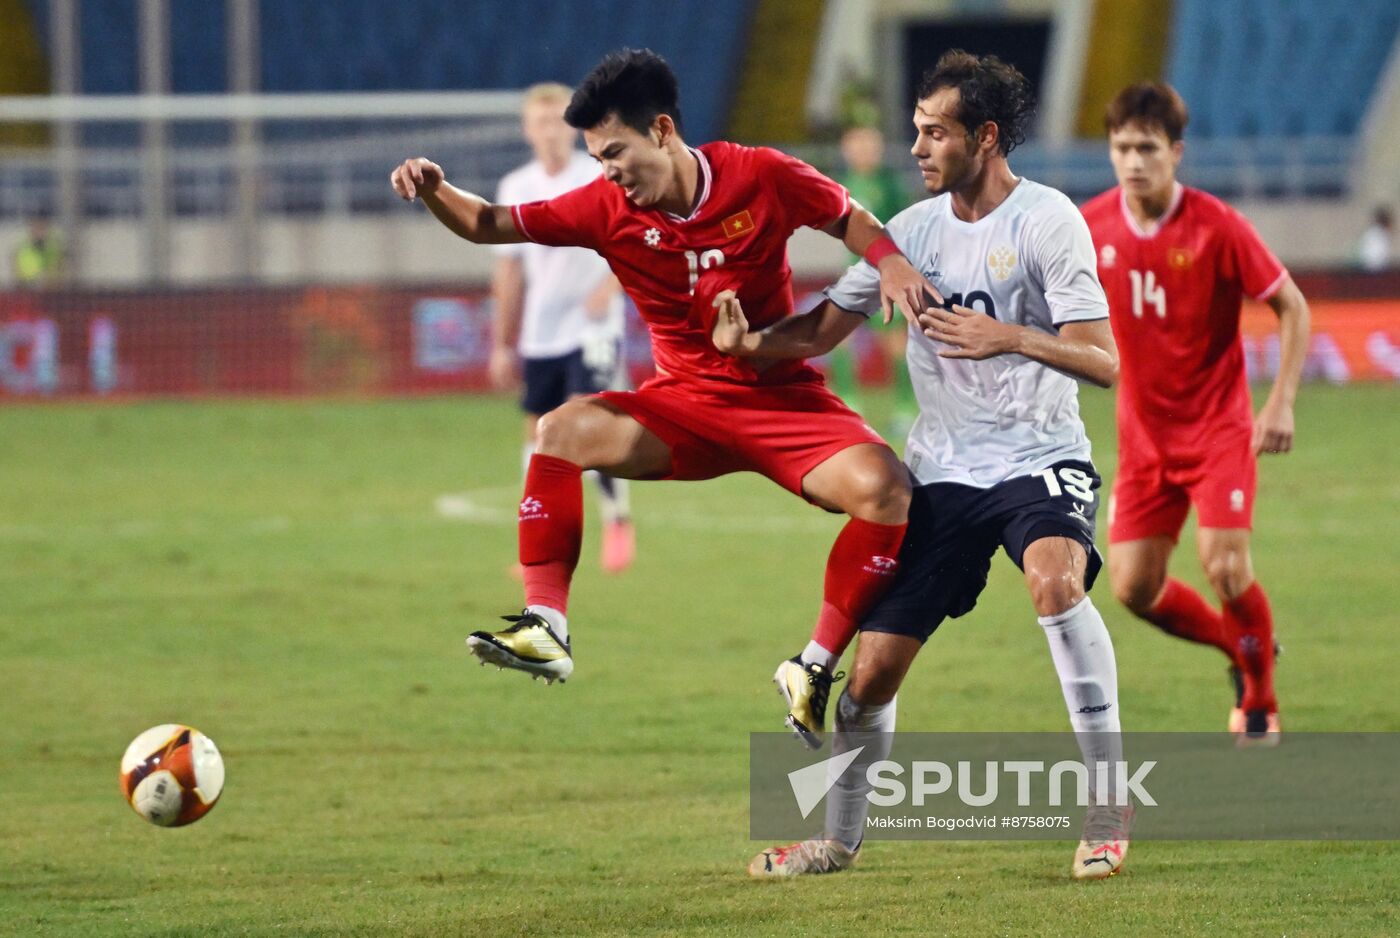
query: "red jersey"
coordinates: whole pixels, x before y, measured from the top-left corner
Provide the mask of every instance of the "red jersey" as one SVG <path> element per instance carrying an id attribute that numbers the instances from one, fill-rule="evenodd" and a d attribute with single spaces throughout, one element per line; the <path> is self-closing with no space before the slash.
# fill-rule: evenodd
<path id="1" fill-rule="evenodd" d="M 824 227 L 848 214 L 851 205 L 846 190 L 805 163 L 775 150 L 715 142 L 690 150 L 699 163 L 699 190 L 696 207 L 685 219 L 654 208 L 640 208 L 627 199 L 622 188 L 602 177 L 557 198 L 512 207 L 519 233 L 538 244 L 588 247 L 603 255 L 650 329 L 654 359 L 661 373 L 687 379 L 695 378 L 764 385 L 815 377 L 818 372 L 801 361 L 782 362 L 760 372 L 739 359 L 719 353 L 710 341 L 715 314 L 711 300 L 724 288 L 736 290 L 752 330 L 757 331 L 793 313 L 794 303 L 786 244 L 792 232 L 800 226 Z"/>
<path id="2" fill-rule="evenodd" d="M 1109 301 L 1110 321 L 1120 354 L 1121 382 L 1117 408 L 1120 433 L 1148 440 L 1163 451 L 1195 451 L 1219 430 L 1251 432 L 1252 412 L 1239 327 L 1243 295 L 1265 301 L 1283 285 L 1288 273 L 1243 215 L 1210 194 L 1178 184 L 1167 212 L 1150 230 L 1143 230 L 1130 213 L 1120 186 L 1101 194 L 1082 206 L 1097 252 L 1099 277 Z"/>

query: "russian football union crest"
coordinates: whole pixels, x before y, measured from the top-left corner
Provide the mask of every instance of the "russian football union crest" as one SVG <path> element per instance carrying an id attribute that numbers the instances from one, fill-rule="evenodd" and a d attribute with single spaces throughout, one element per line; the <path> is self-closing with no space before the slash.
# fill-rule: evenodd
<path id="1" fill-rule="evenodd" d="M 1015 252 L 1009 247 L 1004 245 L 996 248 L 989 254 L 987 264 L 996 280 L 1005 281 L 1010 277 L 1017 260 Z"/>

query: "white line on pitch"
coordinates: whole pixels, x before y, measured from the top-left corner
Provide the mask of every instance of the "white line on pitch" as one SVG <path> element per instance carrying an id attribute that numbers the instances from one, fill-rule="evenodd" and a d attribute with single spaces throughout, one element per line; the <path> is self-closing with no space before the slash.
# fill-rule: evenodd
<path id="1" fill-rule="evenodd" d="M 732 515 L 686 511 L 664 510 L 640 516 L 639 523 L 645 526 L 665 527 L 699 531 L 754 532 L 807 532 L 828 531 L 833 520 L 813 512 L 794 516 Z M 498 487 L 443 495 L 435 500 L 435 509 L 441 518 L 478 524 L 507 525 L 516 523 L 517 513 L 513 503 L 510 507 L 482 503 L 503 500 L 507 493 L 513 497 L 517 489 Z"/>

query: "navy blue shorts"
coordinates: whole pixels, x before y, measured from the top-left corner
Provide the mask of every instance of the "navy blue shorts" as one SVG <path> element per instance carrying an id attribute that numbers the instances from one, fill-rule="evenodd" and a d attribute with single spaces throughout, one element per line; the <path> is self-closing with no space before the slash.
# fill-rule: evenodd
<path id="1" fill-rule="evenodd" d="M 1088 553 L 1085 589 L 1091 588 L 1103 564 L 1094 544 L 1096 510 L 1101 479 L 1091 463 L 1069 459 L 1036 474 L 1014 478 L 985 490 L 949 481 L 915 487 L 907 532 L 901 549 L 895 582 L 861 623 L 861 630 L 905 635 L 926 641 L 947 617 L 958 618 L 971 610 L 985 587 L 993 556 L 999 547 L 1021 568 L 1025 551 L 1033 541 L 1046 537 L 1066 537 L 1081 543 Z"/>
<path id="2" fill-rule="evenodd" d="M 585 364 L 582 350 L 576 350 L 566 355 L 548 358 L 524 358 L 522 362 L 523 392 L 521 406 L 524 411 L 537 416 L 541 416 L 560 406 L 572 397 L 597 393 L 618 387 L 618 368 L 614 363 L 605 371 L 595 371 Z"/>

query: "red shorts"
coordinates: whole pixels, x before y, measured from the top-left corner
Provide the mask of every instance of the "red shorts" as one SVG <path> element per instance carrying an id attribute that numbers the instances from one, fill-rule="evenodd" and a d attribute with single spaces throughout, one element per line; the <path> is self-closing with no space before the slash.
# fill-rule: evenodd
<path id="1" fill-rule="evenodd" d="M 1146 446 L 1131 445 L 1120 426 L 1120 457 L 1109 509 L 1109 541 L 1117 543 L 1164 535 L 1176 542 L 1190 508 L 1194 505 L 1200 527 L 1222 529 L 1251 529 L 1257 477 L 1257 464 L 1249 428 L 1232 428 L 1216 435 L 1213 442 L 1188 455 L 1159 453 Z"/>
<path id="2" fill-rule="evenodd" d="M 678 480 L 701 480 L 741 471 L 759 472 L 792 492 L 802 496 L 802 479 L 814 468 L 843 449 L 863 443 L 887 445 L 866 422 L 816 379 L 769 386 L 750 386 L 719 382 L 701 382 L 662 376 L 648 381 L 635 391 L 608 391 L 596 396 L 622 410 L 663 441 L 671 451 L 671 472 L 658 478 Z"/>

